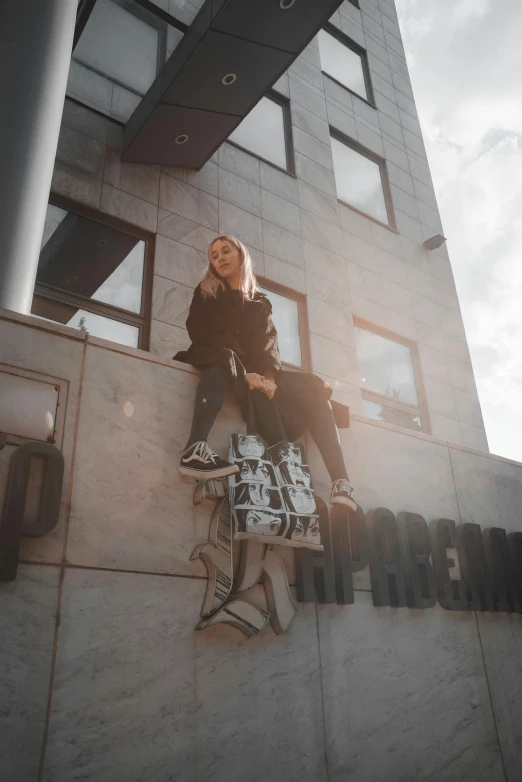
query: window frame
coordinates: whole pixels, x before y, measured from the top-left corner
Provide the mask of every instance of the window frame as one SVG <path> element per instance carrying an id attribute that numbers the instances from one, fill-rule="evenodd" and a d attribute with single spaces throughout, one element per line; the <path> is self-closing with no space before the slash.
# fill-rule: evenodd
<path id="1" fill-rule="evenodd" d="M 296 178 L 294 149 L 292 131 L 290 104 L 290 99 L 283 95 L 273 90 L 269 90 L 261 97 L 271 100 L 282 107 L 283 111 L 283 126 L 285 146 L 287 162 L 287 168 L 282 167 L 270 160 L 228 138 L 227 137 L 226 142 L 277 169 Z"/>
<path id="2" fill-rule="evenodd" d="M 355 53 L 360 56 L 361 60 L 364 80 L 368 98 L 364 97 L 323 70 L 321 62 L 321 70 L 322 74 L 341 87 L 357 97 L 368 105 L 377 110 L 368 60 L 367 50 L 365 49 L 341 31 L 329 21 L 322 29 L 336 39 L 342 44 Z"/>
<path id="3" fill-rule="evenodd" d="M 329 129 L 331 137 L 344 144 L 359 154 L 378 164 L 380 172 L 381 180 L 388 219 L 388 223 L 383 222 L 371 215 L 363 211 L 356 206 L 342 199 L 338 196 L 337 200 L 342 204 L 380 225 L 385 227 L 398 234 L 393 204 L 386 159 L 378 155 L 330 125 Z M 335 165 L 334 167 L 334 177 L 335 175 Z"/>
<path id="4" fill-rule="evenodd" d="M 150 341 L 155 248 L 156 235 L 141 228 L 60 195 L 51 192 L 48 203 L 59 208 L 115 229 L 144 241 L 145 245 L 141 302 L 141 313 L 136 313 L 77 294 L 72 294 L 36 281 L 33 295 L 36 299 L 71 305 L 95 314 L 139 328 L 138 349 L 146 351 L 150 350 Z M 113 342 L 127 348 L 123 343 Z"/>
<path id="5" fill-rule="evenodd" d="M 312 367 L 311 355 L 309 322 L 308 318 L 307 295 L 302 293 L 274 281 L 261 275 L 256 275 L 259 286 L 284 297 L 296 302 L 298 311 L 300 343 L 301 347 L 302 366 L 294 365 L 287 362 L 282 362 L 284 368 L 287 368 L 293 371 L 306 372 L 310 372 Z"/>
<path id="6" fill-rule="evenodd" d="M 407 403 L 365 388 L 361 384 L 361 396 L 368 401 L 394 408 L 398 410 L 419 416 L 421 420 L 421 433 L 431 435 L 431 427 L 420 358 L 417 342 L 397 334 L 383 327 L 359 317 L 353 316 L 354 326 L 373 333 L 379 336 L 409 348 L 411 357 L 416 391 L 418 400 L 418 406 Z M 379 423 L 386 423 L 369 417 L 363 415 L 364 419 Z M 412 431 L 403 427 L 397 427 L 403 430 Z"/>
<path id="7" fill-rule="evenodd" d="M 152 15 L 157 21 L 155 28 L 159 33 L 156 69 L 156 78 L 163 68 L 166 62 L 168 25 L 170 24 L 178 29 L 184 28 L 185 33 L 187 28 L 168 14 L 145 0 L 132 0 L 127 7 L 126 1 L 122 0 L 122 8 L 136 18 L 150 25 Z M 89 10 L 82 15 L 82 23 L 81 32 L 76 40 L 76 29 L 73 49 L 71 57 L 75 62 L 119 86 L 142 98 L 147 93 L 141 93 L 131 86 L 120 81 L 116 78 L 74 57 L 74 51 L 96 5 L 97 0 L 93 2 L 86 0 L 89 4 Z M 80 15 L 80 6 L 77 14 Z M 173 25 L 170 20 L 175 21 Z"/>

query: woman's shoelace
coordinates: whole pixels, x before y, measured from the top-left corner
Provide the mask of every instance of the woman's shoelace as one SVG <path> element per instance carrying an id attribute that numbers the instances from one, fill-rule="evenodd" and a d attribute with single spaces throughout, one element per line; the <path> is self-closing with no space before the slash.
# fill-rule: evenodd
<path id="1" fill-rule="evenodd" d="M 342 478 L 338 479 L 332 483 L 332 494 L 340 491 L 346 491 L 350 496 L 353 491 L 353 487 L 347 479 Z"/>
<path id="2" fill-rule="evenodd" d="M 215 464 L 217 455 L 212 451 L 207 443 L 203 441 L 199 441 L 194 448 L 193 455 L 196 455 L 203 463 L 207 464 L 211 463 L 211 462 Z"/>

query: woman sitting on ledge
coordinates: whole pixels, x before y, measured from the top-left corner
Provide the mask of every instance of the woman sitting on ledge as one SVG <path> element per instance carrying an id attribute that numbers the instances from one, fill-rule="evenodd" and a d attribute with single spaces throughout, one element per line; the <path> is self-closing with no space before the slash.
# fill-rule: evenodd
<path id="1" fill-rule="evenodd" d="M 231 236 L 218 236 L 210 245 L 208 251 L 209 263 L 204 278 L 195 290 L 186 326 L 192 343 L 188 350 L 177 353 L 174 358 L 204 370 L 197 391 L 191 432 L 181 457 L 180 472 L 203 480 L 223 477 L 238 471 L 237 466 L 224 460 L 211 450 L 207 441 L 210 431 L 230 388 L 234 390 L 244 417 L 247 413 L 247 386 L 251 391 L 258 431 L 268 445 L 273 445 L 281 439 L 274 402 L 278 409 L 289 440 L 294 441 L 307 429 L 316 442 L 332 481 L 330 502 L 356 509 L 352 485 L 349 481 L 340 444 L 336 421 L 330 400 L 332 390 L 321 379 L 313 374 L 283 370 L 279 354 L 278 337 L 271 317 L 272 307 L 267 297 L 258 290 L 249 252 L 239 240 Z M 346 426 L 347 409 L 334 402 L 340 420 Z"/>

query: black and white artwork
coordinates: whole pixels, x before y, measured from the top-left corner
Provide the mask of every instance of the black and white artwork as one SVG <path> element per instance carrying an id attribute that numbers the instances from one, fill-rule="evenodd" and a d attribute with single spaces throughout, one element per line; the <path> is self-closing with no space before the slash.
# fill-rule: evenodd
<path id="1" fill-rule="evenodd" d="M 230 460 L 237 463 L 240 471 L 229 479 L 229 495 L 235 521 L 234 537 L 238 539 L 267 540 L 274 544 L 311 548 L 315 550 L 322 550 L 317 519 L 317 508 L 309 468 L 306 463 L 306 453 L 303 445 L 283 441 L 266 448 L 258 437 L 253 435 L 233 434 L 230 438 Z"/>
<path id="2" fill-rule="evenodd" d="M 284 486 L 281 490 L 287 509 L 291 512 L 303 515 L 311 515 L 317 513 L 315 498 L 313 490 L 309 488 L 297 486 Z"/>
<path id="3" fill-rule="evenodd" d="M 298 547 L 306 547 L 322 551 L 323 547 L 321 544 L 319 522 L 318 516 L 298 516 L 293 514 L 289 514 L 290 522 L 287 535 L 288 541 L 287 545 Z"/>
<path id="4" fill-rule="evenodd" d="M 288 516 L 284 511 L 277 513 L 268 508 L 240 508 L 236 507 L 234 511 L 236 523 L 235 539 L 256 538 L 273 538 L 269 542 L 278 543 L 284 537 L 288 527 Z"/>
<path id="5" fill-rule="evenodd" d="M 230 438 L 230 454 L 231 460 L 236 461 L 246 459 L 261 459 L 265 458 L 265 447 L 261 440 L 255 435 L 232 434 Z"/>
<path id="6" fill-rule="evenodd" d="M 298 462 L 288 460 L 280 463 L 278 467 L 282 485 L 290 485 L 311 488 L 312 485 L 310 473 L 308 466 L 303 465 Z"/>
<path id="7" fill-rule="evenodd" d="M 243 459 L 239 464 L 240 472 L 232 476 L 233 482 L 238 483 L 247 481 L 252 482 L 262 483 L 268 486 L 277 486 L 278 484 L 273 465 L 271 463 L 257 459 Z"/>
<path id="8" fill-rule="evenodd" d="M 266 449 L 266 458 L 268 459 L 277 467 L 284 461 L 289 461 L 296 462 L 301 465 L 305 463 L 304 454 L 304 447 L 297 443 L 291 443 L 283 441 Z"/>
<path id="9" fill-rule="evenodd" d="M 240 507 L 253 506 L 263 508 L 270 508 L 271 510 L 280 511 L 284 509 L 282 498 L 278 486 L 270 487 L 260 483 L 240 483 L 230 489 L 231 504 L 235 507 Z"/>

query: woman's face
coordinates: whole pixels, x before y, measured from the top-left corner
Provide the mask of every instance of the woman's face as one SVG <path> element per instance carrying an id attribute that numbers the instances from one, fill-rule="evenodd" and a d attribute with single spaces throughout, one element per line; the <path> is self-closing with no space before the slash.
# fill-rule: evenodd
<path id="1" fill-rule="evenodd" d="M 211 245 L 210 254 L 210 261 L 216 273 L 223 279 L 228 280 L 239 277 L 241 270 L 241 256 L 239 250 L 227 241 L 218 239 Z"/>

